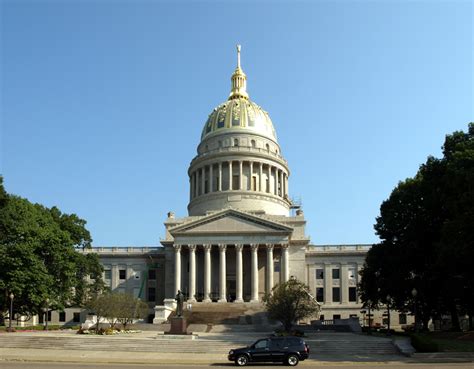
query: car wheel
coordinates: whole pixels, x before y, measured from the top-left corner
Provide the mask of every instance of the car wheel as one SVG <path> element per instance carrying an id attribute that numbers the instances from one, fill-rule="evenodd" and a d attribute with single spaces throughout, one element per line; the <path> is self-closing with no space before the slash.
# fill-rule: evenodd
<path id="1" fill-rule="evenodd" d="M 287 365 L 292 366 L 296 366 L 298 364 L 299 360 L 298 356 L 294 354 L 289 354 L 286 360 Z"/>
<path id="2" fill-rule="evenodd" d="M 235 363 L 238 366 L 243 366 L 247 365 L 248 361 L 248 357 L 245 355 L 240 355 L 236 358 Z"/>

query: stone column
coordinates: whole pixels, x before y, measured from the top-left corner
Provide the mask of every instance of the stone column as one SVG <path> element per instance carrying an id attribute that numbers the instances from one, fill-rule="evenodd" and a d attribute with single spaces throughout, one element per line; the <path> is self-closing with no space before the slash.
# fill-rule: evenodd
<path id="1" fill-rule="evenodd" d="M 204 195 L 205 193 L 205 167 L 204 165 L 201 169 L 201 175 L 202 173 L 201 182 L 201 195 Z"/>
<path id="2" fill-rule="evenodd" d="M 189 296 L 188 301 L 190 302 L 194 302 L 196 301 L 195 297 L 196 291 L 196 257 L 195 253 L 196 249 L 196 245 L 189 245 Z"/>
<path id="3" fill-rule="evenodd" d="M 251 161 L 249 161 L 249 182 L 248 180 L 249 186 L 248 184 L 247 189 L 255 191 L 257 190 L 256 186 L 252 190 L 253 184 L 253 162 Z"/>
<path id="4" fill-rule="evenodd" d="M 259 191 L 262 192 L 262 189 L 263 185 L 262 187 L 263 177 L 263 164 L 261 161 L 259 164 Z"/>
<path id="5" fill-rule="evenodd" d="M 235 302 L 243 302 L 243 264 L 242 253 L 243 245 L 241 244 L 235 244 L 236 256 L 236 298 Z"/>
<path id="6" fill-rule="evenodd" d="M 181 245 L 173 245 L 175 253 L 175 282 L 174 287 L 175 285 L 175 289 L 174 293 L 177 294 L 177 291 L 181 289 Z"/>
<path id="7" fill-rule="evenodd" d="M 344 263 L 340 265 L 340 282 L 341 300 L 342 304 L 346 304 L 349 302 L 348 281 L 348 264 Z"/>
<path id="8" fill-rule="evenodd" d="M 232 169 L 232 161 L 229 161 L 229 190 L 233 190 L 232 177 L 233 176 Z"/>
<path id="9" fill-rule="evenodd" d="M 271 193 L 271 167 L 269 164 L 267 170 L 268 174 L 267 172 L 268 178 L 268 193 Z M 267 189 L 267 187 L 265 190 L 266 193 Z"/>
<path id="10" fill-rule="evenodd" d="M 118 265 L 116 264 L 112 264 L 111 271 L 112 271 L 111 282 L 111 289 L 113 290 L 118 287 L 119 282 L 118 269 Z"/>
<path id="11" fill-rule="evenodd" d="M 274 195 L 278 196 L 278 170 L 275 166 L 274 169 Z"/>
<path id="12" fill-rule="evenodd" d="M 218 167 L 219 172 L 218 173 L 218 191 L 222 191 L 222 164 L 223 163 L 219 162 Z"/>
<path id="13" fill-rule="evenodd" d="M 273 251 L 274 245 L 272 244 L 266 244 L 267 255 L 266 276 L 266 293 L 269 294 L 271 293 L 274 283 L 274 274 Z"/>
<path id="14" fill-rule="evenodd" d="M 239 161 L 239 190 L 243 190 L 243 161 Z"/>
<path id="15" fill-rule="evenodd" d="M 252 277 L 251 284 L 251 298 L 250 302 L 259 302 L 258 288 L 259 284 L 258 271 L 258 249 L 259 245 L 257 244 L 251 244 L 251 279 Z"/>
<path id="16" fill-rule="evenodd" d="M 289 244 L 285 244 L 281 246 L 282 254 L 282 281 L 283 283 L 289 280 L 289 248 L 288 250 Z"/>
<path id="17" fill-rule="evenodd" d="M 285 193 L 289 198 L 289 187 L 288 189 L 289 185 L 288 176 L 289 175 L 285 174 Z"/>
<path id="18" fill-rule="evenodd" d="M 227 302 L 226 293 L 226 251 L 227 245 L 225 244 L 218 244 L 220 256 L 219 261 L 219 294 L 219 298 L 218 302 Z"/>
<path id="19" fill-rule="evenodd" d="M 212 163 L 209 167 L 209 193 L 212 193 L 213 191 L 213 165 Z"/>
<path id="20" fill-rule="evenodd" d="M 324 300 L 325 304 L 333 303 L 332 302 L 332 275 L 331 264 L 329 263 L 324 263 Z"/>
<path id="21" fill-rule="evenodd" d="M 205 252 L 204 257 L 204 297 L 203 302 L 211 302 L 210 296 L 211 288 L 211 257 L 210 253 L 212 246 L 211 244 L 204 244 L 203 247 Z"/>

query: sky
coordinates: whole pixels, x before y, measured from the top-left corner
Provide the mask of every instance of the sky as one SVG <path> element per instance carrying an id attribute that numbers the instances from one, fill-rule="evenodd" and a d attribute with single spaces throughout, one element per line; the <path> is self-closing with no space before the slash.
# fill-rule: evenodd
<path id="1" fill-rule="evenodd" d="M 156 246 L 164 236 L 164 222 L 168 211 L 174 211 L 177 217 L 187 216 L 189 189 L 187 169 L 196 152 L 201 130 L 213 108 L 226 100 L 230 91 L 230 77 L 236 65 L 235 44 L 242 44 L 242 68 L 246 72 L 249 97 L 268 112 L 275 126 L 282 151 L 290 166 L 289 196 L 301 200 L 312 245 L 377 243 L 373 227 L 382 202 L 387 199 L 398 182 L 412 176 L 429 155 L 440 157 L 445 134 L 467 129 L 468 122 L 474 121 L 473 1 L 201 1 L 89 0 L 77 1 L 5 0 L 1 2 L 0 137 L 0 170 L 7 191 L 47 206 L 57 206 L 65 213 L 75 213 L 86 220 L 96 246 Z"/>

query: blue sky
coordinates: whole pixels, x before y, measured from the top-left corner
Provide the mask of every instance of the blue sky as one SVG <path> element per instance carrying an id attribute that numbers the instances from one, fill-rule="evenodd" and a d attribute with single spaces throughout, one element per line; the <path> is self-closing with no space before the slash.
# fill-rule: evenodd
<path id="1" fill-rule="evenodd" d="M 307 232 L 314 244 L 371 243 L 378 241 L 372 229 L 381 204 L 400 180 L 413 176 L 428 155 L 440 156 L 445 134 L 466 129 L 468 121 L 473 121 L 473 1 L 169 1 L 1 1 L 1 170 L 7 191 L 49 206 L 57 205 L 64 212 L 75 213 L 87 220 L 96 246 L 157 245 L 164 234 L 163 222 L 171 209 L 178 216 L 187 216 L 188 188 L 187 168 L 196 151 L 202 127 L 213 108 L 227 98 L 236 61 L 235 44 L 242 43 L 242 66 L 247 76 L 250 98 L 269 112 L 275 126 L 282 152 L 290 164 L 290 196 L 301 198 L 308 223 Z"/>

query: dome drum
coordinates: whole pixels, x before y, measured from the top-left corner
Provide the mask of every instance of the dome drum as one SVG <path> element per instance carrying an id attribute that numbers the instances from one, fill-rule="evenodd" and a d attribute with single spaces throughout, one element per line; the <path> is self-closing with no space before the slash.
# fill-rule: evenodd
<path id="1" fill-rule="evenodd" d="M 189 216 L 196 216 L 205 215 L 210 212 L 217 211 L 228 208 L 232 208 L 250 212 L 263 212 L 267 214 L 288 216 L 289 200 L 278 197 L 270 194 L 260 193 L 250 193 L 246 191 L 234 191 L 236 192 L 222 191 L 224 192 L 206 194 L 191 201 L 188 206 Z"/>

